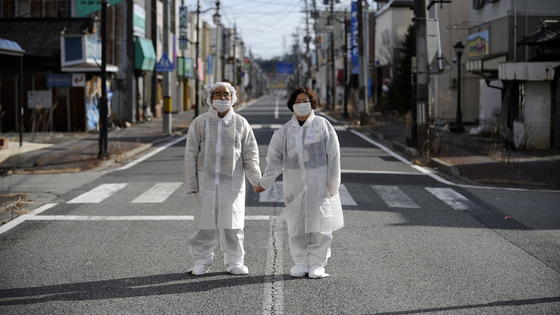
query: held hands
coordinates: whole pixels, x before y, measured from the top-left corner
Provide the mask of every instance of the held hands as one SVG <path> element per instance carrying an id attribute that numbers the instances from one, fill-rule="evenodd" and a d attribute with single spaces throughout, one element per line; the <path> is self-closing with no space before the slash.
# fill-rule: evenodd
<path id="1" fill-rule="evenodd" d="M 265 191 L 265 188 L 261 187 L 263 186 L 257 185 L 253 185 L 253 188 L 255 192 L 259 193 Z"/>

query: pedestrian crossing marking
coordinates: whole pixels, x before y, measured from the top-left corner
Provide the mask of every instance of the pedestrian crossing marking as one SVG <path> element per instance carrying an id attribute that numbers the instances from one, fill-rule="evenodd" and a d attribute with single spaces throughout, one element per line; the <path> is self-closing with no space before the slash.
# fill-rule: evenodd
<path id="1" fill-rule="evenodd" d="M 169 182 L 167 183 L 157 183 L 133 200 L 132 203 L 159 203 L 163 202 L 179 188 L 183 184 L 180 182 Z"/>
<path id="2" fill-rule="evenodd" d="M 275 182 L 272 187 L 259 194 L 259 202 L 271 202 L 284 203 L 283 188 L 283 182 Z M 357 206 L 357 204 L 350 194 L 347 188 L 344 184 L 341 184 L 339 190 L 342 205 L 347 206 Z"/>
<path id="3" fill-rule="evenodd" d="M 374 185 L 370 185 L 377 193 L 380 197 L 389 207 L 396 208 L 421 208 L 401 190 L 396 186 Z"/>
<path id="4" fill-rule="evenodd" d="M 465 197 L 454 190 L 450 188 L 440 188 L 426 187 L 425 189 L 452 208 L 456 210 L 466 210 L 470 208 L 471 202 Z"/>
<path id="5" fill-rule="evenodd" d="M 347 188 L 344 184 L 341 184 L 339 190 L 340 197 L 342 205 L 357 206 L 357 204 L 350 194 Z"/>
<path id="6" fill-rule="evenodd" d="M 127 186 L 127 183 L 116 183 L 112 184 L 102 184 L 91 190 L 87 192 L 82 194 L 75 198 L 66 203 L 99 203 L 109 197 L 114 193 L 118 191 Z"/>
<path id="7" fill-rule="evenodd" d="M 193 221 L 195 217 L 187 215 L 149 215 L 127 216 L 98 216 L 76 215 L 39 215 L 35 216 L 26 217 L 26 220 L 39 221 Z M 274 216 L 262 215 L 249 215 L 245 216 L 245 220 L 252 221 L 263 221 L 270 220 Z"/>
<path id="8" fill-rule="evenodd" d="M 389 208 L 410 208 L 414 209 L 421 208 L 417 203 L 397 186 L 383 185 L 369 185 Z M 131 203 L 137 204 L 156 203 L 163 203 L 180 188 L 184 184 L 181 182 L 158 182 L 132 200 Z M 95 204 L 100 203 L 125 187 L 130 183 L 112 183 L 110 184 L 102 184 L 82 194 L 67 202 L 70 204 Z M 465 210 L 471 208 L 473 203 L 465 197 L 454 190 L 450 188 L 432 187 L 423 187 L 429 192 L 448 206 L 455 210 Z M 283 183 L 279 180 L 270 188 L 263 192 L 258 194 L 258 201 L 262 203 L 284 203 L 283 188 Z M 341 184 L 339 190 L 341 202 L 343 206 L 356 206 L 358 205 L 345 184 Z M 247 193 L 253 194 L 252 190 Z"/>

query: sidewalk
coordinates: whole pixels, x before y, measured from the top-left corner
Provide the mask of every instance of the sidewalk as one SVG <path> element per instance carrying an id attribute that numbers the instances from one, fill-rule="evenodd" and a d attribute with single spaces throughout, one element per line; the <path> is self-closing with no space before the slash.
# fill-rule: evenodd
<path id="1" fill-rule="evenodd" d="M 560 190 L 560 151 L 556 150 L 528 151 L 507 150 L 497 141 L 485 137 L 471 135 L 466 132 L 462 134 L 457 134 L 441 130 L 434 131 L 433 155 L 427 159 L 421 157 L 415 148 L 408 147 L 406 141 L 408 130 L 404 119 L 389 115 L 379 115 L 376 119 L 375 123 L 361 127 L 362 131 L 419 164 L 426 164 L 439 171 L 463 179 L 466 183 L 506 187 Z M 330 115 L 338 119 L 343 120 L 340 114 L 330 113 Z"/>
<path id="2" fill-rule="evenodd" d="M 107 167 L 116 163 L 124 161 L 148 149 L 158 142 L 165 140 L 169 135 L 162 133 L 162 118 L 157 118 L 149 122 L 141 122 L 127 128 L 110 130 L 108 136 L 108 147 L 109 159 L 105 161 L 97 160 L 98 150 L 98 133 L 56 133 L 24 134 L 24 143 L 20 149 L 16 134 L 9 137 L 9 147 L 0 151 L 0 175 L 16 174 L 59 173 L 76 172 Z M 192 119 L 192 110 L 173 115 L 173 134 L 185 133 Z"/>

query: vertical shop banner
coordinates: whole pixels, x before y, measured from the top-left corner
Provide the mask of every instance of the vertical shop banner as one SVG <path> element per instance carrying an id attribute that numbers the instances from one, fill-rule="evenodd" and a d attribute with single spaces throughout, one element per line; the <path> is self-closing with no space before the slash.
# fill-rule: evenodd
<path id="1" fill-rule="evenodd" d="M 350 34 L 350 44 L 351 52 L 350 50 L 351 58 L 351 74 L 359 74 L 360 70 L 359 59 L 358 38 L 359 34 L 358 29 L 358 5 L 357 1 L 352 1 L 351 6 Z"/>
<path id="2" fill-rule="evenodd" d="M 186 6 L 181 6 L 179 9 L 179 49 L 184 50 L 186 50 L 188 46 L 188 10 Z"/>
<path id="3" fill-rule="evenodd" d="M 133 11 L 133 32 L 135 36 L 141 37 L 145 37 L 146 29 L 146 16 L 145 9 L 137 4 L 134 4 Z"/>

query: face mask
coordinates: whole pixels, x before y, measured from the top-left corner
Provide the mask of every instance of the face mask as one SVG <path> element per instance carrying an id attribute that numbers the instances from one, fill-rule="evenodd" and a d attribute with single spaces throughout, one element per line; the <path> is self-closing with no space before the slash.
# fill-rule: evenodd
<path id="1" fill-rule="evenodd" d="M 213 108 L 217 111 L 221 113 L 226 111 L 232 107 L 232 103 L 231 100 L 213 100 L 212 103 Z"/>
<path id="2" fill-rule="evenodd" d="M 305 103 L 294 104 L 293 107 L 294 113 L 298 116 L 305 116 L 312 112 L 311 103 L 309 102 L 307 102 Z"/>

